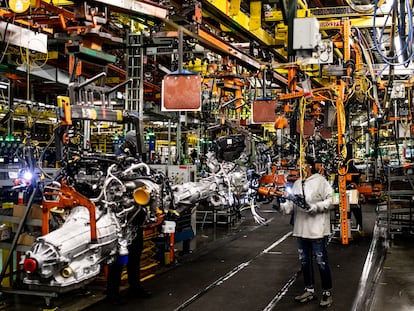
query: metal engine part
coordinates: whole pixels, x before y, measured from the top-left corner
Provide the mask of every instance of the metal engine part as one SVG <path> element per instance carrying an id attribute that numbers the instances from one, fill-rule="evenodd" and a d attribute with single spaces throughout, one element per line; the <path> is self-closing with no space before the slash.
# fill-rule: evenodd
<path id="1" fill-rule="evenodd" d="M 248 158 L 238 144 L 237 147 L 237 157 L 234 162 L 220 159 L 220 155 L 224 152 L 219 148 L 206 154 L 207 162 L 207 166 L 211 174 L 197 182 L 190 182 L 172 186 L 175 206 L 182 204 L 188 205 L 204 201 L 210 206 L 216 209 L 228 207 L 238 210 L 241 204 L 247 204 L 252 199 L 251 192 L 252 181 L 248 178 L 246 165 Z M 222 137 L 220 142 L 234 142 L 234 135 L 229 139 Z M 244 146 L 244 136 L 237 137 L 240 144 Z M 231 157 L 236 155 L 231 151 Z M 221 148 L 225 150 L 229 149 Z"/>
<path id="2" fill-rule="evenodd" d="M 58 229 L 44 236 L 39 237 L 33 245 L 30 251 L 26 252 L 21 263 L 25 265 L 26 259 L 34 260 L 37 268 L 33 273 L 28 273 L 24 281 L 31 288 L 42 289 L 46 290 L 52 287 L 54 291 L 59 292 L 70 290 L 84 285 L 90 281 L 99 274 L 101 262 L 110 256 L 115 254 L 118 240 L 116 221 L 115 223 L 113 213 L 97 213 L 97 219 L 98 242 L 91 244 L 89 211 L 83 206 L 78 206 L 73 209 L 63 225 Z"/>
<path id="3" fill-rule="evenodd" d="M 214 151 L 208 154 L 207 164 L 210 169 L 210 174 L 198 182 L 193 182 L 171 186 L 167 177 L 159 172 L 152 171 L 147 164 L 128 158 L 110 158 L 105 161 L 96 156 L 80 158 L 67 169 L 72 187 L 64 187 L 56 188 L 56 181 L 51 193 L 44 195 L 44 204 L 58 208 L 67 208 L 73 194 L 64 191 L 74 191 L 82 196 L 85 206 L 89 204 L 89 208 L 80 205 L 76 200 L 72 199 L 71 213 L 61 227 L 41 237 L 37 238 L 30 251 L 26 252 L 22 261 L 27 276 L 22 281 L 32 289 L 44 290 L 60 293 L 81 287 L 91 281 L 100 271 L 101 264 L 127 254 L 127 247 L 134 237 L 138 227 L 144 224 L 159 225 L 171 207 L 181 213 L 204 199 L 213 208 L 229 208 L 238 213 L 242 205 L 249 205 L 256 221 L 261 222 L 265 220 L 254 211 L 256 190 L 256 183 L 247 166 L 248 158 L 239 145 L 243 145 L 241 136 L 230 140 L 220 140 L 227 143 L 226 148 L 217 151 L 218 155 L 224 150 L 231 150 L 226 156 L 237 157 L 234 161 L 218 160 Z M 89 214 L 91 206 L 96 208 L 96 232 L 97 240 L 92 240 L 91 218 Z"/>
<path id="4" fill-rule="evenodd" d="M 70 203 L 74 206 L 68 206 L 68 200 L 72 197 L 70 193 L 63 193 L 68 189 L 80 193 L 85 181 L 97 180 L 85 175 L 84 165 L 77 164 L 85 178 L 78 179 L 80 186 L 76 189 L 72 187 L 64 187 L 56 188 L 56 181 L 51 192 L 44 196 L 43 204 L 52 205 L 59 209 L 70 208 L 70 213 L 62 226 L 51 232 L 36 239 L 30 250 L 26 252 L 21 261 L 26 272 L 23 282 L 31 289 L 62 293 L 81 287 L 90 282 L 99 274 L 102 263 L 114 261 L 116 257 L 129 254 L 127 248 L 135 236 L 138 228 L 143 225 L 159 224 L 163 221 L 161 215 L 169 208 L 171 201 L 170 188 L 166 177 L 158 173 L 152 172 L 145 163 L 129 162 L 120 160 L 117 164 L 109 164 L 98 185 L 94 185 L 93 189 L 100 190 L 95 198 L 88 198 L 88 193 L 81 194 L 96 208 L 96 232 L 97 240 L 92 240 L 91 218 L 87 207 L 81 206 L 74 200 Z M 92 172 L 96 177 L 96 168 Z"/>

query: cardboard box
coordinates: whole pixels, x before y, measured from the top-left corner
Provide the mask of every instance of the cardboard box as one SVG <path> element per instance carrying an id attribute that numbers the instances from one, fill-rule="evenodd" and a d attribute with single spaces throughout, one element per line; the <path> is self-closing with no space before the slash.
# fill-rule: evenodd
<path id="1" fill-rule="evenodd" d="M 32 204 L 31 209 L 28 215 L 28 219 L 42 219 L 42 209 L 41 205 L 37 204 Z M 13 216 L 16 217 L 23 217 L 24 214 L 27 207 L 27 205 L 14 205 L 13 210 Z"/>
<path id="2" fill-rule="evenodd" d="M 32 246 L 35 240 L 35 237 L 26 233 L 21 233 L 19 237 L 17 243 L 21 245 Z"/>
<path id="3" fill-rule="evenodd" d="M 42 206 L 38 204 L 32 204 L 32 207 L 29 216 L 29 218 L 34 219 L 42 219 L 42 215 L 43 211 Z"/>
<path id="4" fill-rule="evenodd" d="M 23 217 L 24 214 L 27 206 L 25 205 L 20 205 L 16 204 L 15 206 L 14 204 L 13 211 L 13 217 Z"/>

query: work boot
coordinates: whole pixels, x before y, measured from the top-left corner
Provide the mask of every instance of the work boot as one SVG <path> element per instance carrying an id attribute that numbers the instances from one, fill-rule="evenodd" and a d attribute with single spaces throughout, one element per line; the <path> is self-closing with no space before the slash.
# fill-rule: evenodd
<path id="1" fill-rule="evenodd" d="M 295 297 L 294 300 L 297 302 L 304 303 L 315 300 L 317 298 L 314 292 L 314 289 L 305 289 L 305 290 L 302 294 Z"/>
<path id="2" fill-rule="evenodd" d="M 333 298 L 331 292 L 327 291 L 324 291 L 323 294 L 322 298 L 320 302 L 320 307 L 327 308 L 331 306 L 333 302 Z"/>

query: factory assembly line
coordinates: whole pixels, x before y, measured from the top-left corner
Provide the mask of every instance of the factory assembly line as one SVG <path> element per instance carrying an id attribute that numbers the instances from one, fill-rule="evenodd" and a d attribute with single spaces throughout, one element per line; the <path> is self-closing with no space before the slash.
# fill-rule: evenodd
<path id="1" fill-rule="evenodd" d="M 20 1 L 0 1 L 0 203 L 0 306 L 5 310 L 107 310 L 114 308 L 148 310 L 313 310 L 319 307 L 330 307 L 334 310 L 404 310 L 413 308 L 411 272 L 403 269 L 412 266 L 410 251 L 413 236 L 414 156 L 413 94 L 414 90 L 413 0 L 256 0 L 230 0 Z M 313 283 L 313 273 L 305 268 L 314 261 L 320 268 L 322 281 L 303 286 L 302 281 Z M 143 300 L 127 290 L 142 284 L 154 293 Z M 114 270 L 121 272 L 121 296 L 113 278 Z M 323 182 L 315 190 L 311 177 Z M 285 214 L 288 205 L 294 210 L 292 216 Z M 302 252 L 311 243 L 313 252 Z M 325 238 L 328 243 L 329 257 L 325 253 Z M 304 289 L 305 300 L 297 295 Z"/>
<path id="2" fill-rule="evenodd" d="M 155 277 L 144 282 L 145 286 L 154 293 L 150 299 L 132 299 L 126 305 L 114 306 L 106 302 L 102 283 L 90 283 L 87 292 L 77 291 L 62 295 L 56 302 L 60 310 L 127 310 L 131 308 L 157 310 L 238 310 L 242 309 L 255 310 L 278 310 L 289 309 L 312 310 L 319 309 L 317 301 L 306 305 L 299 305 L 293 301 L 293 296 L 301 290 L 300 273 L 297 263 L 296 243 L 291 233 L 290 217 L 281 215 L 270 205 L 265 205 L 260 209 L 267 219 L 263 224 L 256 224 L 247 211 L 243 211 L 243 221 L 232 229 L 219 227 L 217 231 L 207 227 L 198 233 L 197 243 L 200 244 L 193 253 L 181 256 L 177 264 L 162 271 Z M 358 238 L 345 248 L 337 237 L 331 240 L 328 247 L 331 253 L 330 260 L 335 281 L 335 310 L 363 310 L 370 304 L 377 306 L 389 306 L 390 296 L 380 294 L 377 287 L 382 287 L 374 280 L 378 265 L 382 259 L 383 245 L 371 245 L 371 239 L 374 235 L 375 212 L 370 205 L 364 208 L 364 223 L 367 235 L 363 238 Z M 42 298 L 21 297 L 9 305 L 8 309 L 13 311 L 25 308 L 42 308 Z M 394 304 L 394 308 L 407 306 Z M 188 275 L 198 276 L 188 279 Z M 348 258 L 352 258 L 351 265 Z"/>

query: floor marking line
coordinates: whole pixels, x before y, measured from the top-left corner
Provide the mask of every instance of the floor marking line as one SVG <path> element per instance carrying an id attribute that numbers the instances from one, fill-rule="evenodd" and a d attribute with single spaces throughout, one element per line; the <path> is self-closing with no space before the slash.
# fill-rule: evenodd
<path id="1" fill-rule="evenodd" d="M 291 236 L 293 232 L 291 231 L 290 231 L 281 238 L 275 242 L 263 251 L 263 253 L 265 253 L 269 252 L 269 250 L 273 249 L 273 248 L 281 243 L 285 240 L 290 236 Z"/>
<path id="2" fill-rule="evenodd" d="M 297 278 L 299 272 L 296 272 L 281 289 L 269 303 L 263 310 L 264 311 L 271 311 L 276 305 L 286 294 L 289 288 L 293 285 Z"/>
<path id="3" fill-rule="evenodd" d="M 264 311 L 271 311 L 276 305 L 286 294 L 288 290 L 294 283 L 295 282 L 300 271 L 299 271 L 295 273 L 281 289 L 269 303 L 263 310 Z M 288 237 L 289 233 L 283 237 L 282 236 L 281 240 Z M 330 241 L 331 240 L 328 240 L 328 245 Z M 267 248 L 271 250 L 271 247 Z M 269 253 L 274 253 L 272 252 L 266 252 Z M 291 235 L 293 233 L 291 232 L 290 232 Z"/>
<path id="4" fill-rule="evenodd" d="M 181 305 L 174 309 L 174 311 L 178 311 L 182 310 L 198 299 L 205 294 L 211 289 L 215 287 L 219 286 L 243 269 L 248 266 L 249 266 L 251 262 L 267 252 L 285 240 L 291 235 L 292 235 L 292 231 L 290 231 L 281 238 L 272 244 L 264 250 L 249 260 L 245 262 L 240 264 L 224 275 L 206 287 L 202 290 L 191 297 L 182 303 Z"/>

